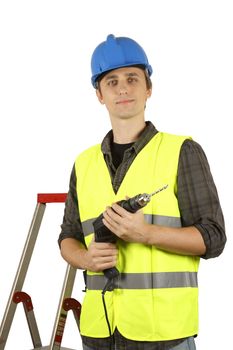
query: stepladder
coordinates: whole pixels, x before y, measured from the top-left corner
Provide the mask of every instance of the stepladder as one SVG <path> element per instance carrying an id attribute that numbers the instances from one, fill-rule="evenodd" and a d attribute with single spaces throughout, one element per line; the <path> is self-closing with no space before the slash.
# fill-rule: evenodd
<path id="1" fill-rule="evenodd" d="M 78 300 L 72 297 L 72 293 L 76 275 L 76 270 L 68 264 L 66 270 L 56 313 L 50 341 L 49 345 L 43 346 L 40 335 L 39 328 L 37 324 L 32 298 L 27 292 L 23 290 L 24 282 L 26 277 L 40 229 L 45 210 L 48 203 L 64 203 L 67 195 L 66 193 L 43 193 L 37 195 L 37 203 L 29 230 L 17 270 L 1 324 L 0 331 L 0 350 L 4 350 L 6 346 L 11 327 L 18 304 L 22 304 L 30 334 L 33 346 L 32 350 L 78 350 L 61 346 L 62 341 L 67 318 L 68 312 L 72 311 L 77 327 L 77 332 L 79 329 L 79 324 L 81 309 L 81 305 Z M 51 314 L 46 316 L 51 318 Z"/>

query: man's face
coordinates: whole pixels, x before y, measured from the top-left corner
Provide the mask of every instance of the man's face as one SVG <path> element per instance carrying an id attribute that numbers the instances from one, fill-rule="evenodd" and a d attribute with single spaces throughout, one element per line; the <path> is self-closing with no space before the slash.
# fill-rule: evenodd
<path id="1" fill-rule="evenodd" d="M 102 78 L 99 84 L 99 88 L 96 92 L 99 100 L 102 104 L 105 104 L 111 118 L 126 119 L 132 118 L 141 114 L 143 117 L 147 98 L 151 96 L 151 89 L 148 89 L 146 83 L 145 74 L 143 70 L 137 67 L 123 67 L 109 72 Z"/>

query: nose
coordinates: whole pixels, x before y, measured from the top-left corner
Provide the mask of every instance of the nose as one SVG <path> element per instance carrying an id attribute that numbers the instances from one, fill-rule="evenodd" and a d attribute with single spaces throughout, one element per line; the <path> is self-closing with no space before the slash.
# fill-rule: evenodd
<path id="1" fill-rule="evenodd" d="M 123 81 L 121 82 L 119 82 L 118 85 L 118 90 L 120 95 L 124 95 L 128 93 L 127 88 L 127 86 L 125 82 Z"/>

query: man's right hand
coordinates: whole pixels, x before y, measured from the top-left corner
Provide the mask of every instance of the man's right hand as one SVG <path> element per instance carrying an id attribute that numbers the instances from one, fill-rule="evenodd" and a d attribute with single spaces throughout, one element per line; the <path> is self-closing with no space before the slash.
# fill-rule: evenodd
<path id="1" fill-rule="evenodd" d="M 61 253 L 63 257 L 68 263 L 74 267 L 79 269 L 88 270 L 94 272 L 100 272 L 108 268 L 114 267 L 116 265 L 118 252 L 116 245 L 112 243 L 105 243 L 95 242 L 93 237 L 88 249 L 81 243 L 75 239 L 71 238 L 67 238 L 61 241 Z"/>
<path id="2" fill-rule="evenodd" d="M 93 272 L 99 272 L 104 270 L 115 266 L 117 262 L 117 258 L 118 252 L 117 248 L 115 244 L 109 243 L 95 242 L 94 239 L 93 239 L 89 246 L 86 254 L 87 264 L 87 269 Z"/>

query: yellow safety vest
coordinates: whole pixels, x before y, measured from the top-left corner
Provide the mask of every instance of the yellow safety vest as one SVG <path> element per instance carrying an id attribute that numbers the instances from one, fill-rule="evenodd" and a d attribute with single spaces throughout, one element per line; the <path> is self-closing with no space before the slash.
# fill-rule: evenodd
<path id="1" fill-rule="evenodd" d="M 136 243 L 129 243 L 119 239 L 117 243 L 119 251 L 117 267 L 120 272 L 120 276 L 115 283 L 115 289 L 105 294 L 108 316 L 113 332 L 116 326 L 121 334 L 127 338 L 140 341 L 160 341 L 177 339 L 198 334 L 198 297 L 197 274 L 199 262 L 198 257 L 173 254 L 159 249 L 153 246 Z M 127 196 L 131 197 L 140 193 L 150 193 L 168 183 L 168 188 L 154 197 L 143 209 L 146 220 L 152 224 L 174 227 L 182 227 L 176 194 L 177 188 L 177 172 L 180 149 L 183 142 L 187 137 L 158 132 L 139 153 L 131 165 L 125 176 L 117 193 L 114 193 L 109 172 L 99 145 L 90 148 L 81 154 L 76 161 L 77 189 L 79 204 L 80 216 L 87 246 L 89 245 L 93 237 L 93 227 L 92 222 L 105 210 L 106 206 L 123 199 Z M 92 337 L 105 337 L 109 336 L 102 300 L 101 292 L 106 282 L 103 273 L 95 273 L 87 271 L 87 291 L 83 302 L 81 316 L 81 334 Z"/>

